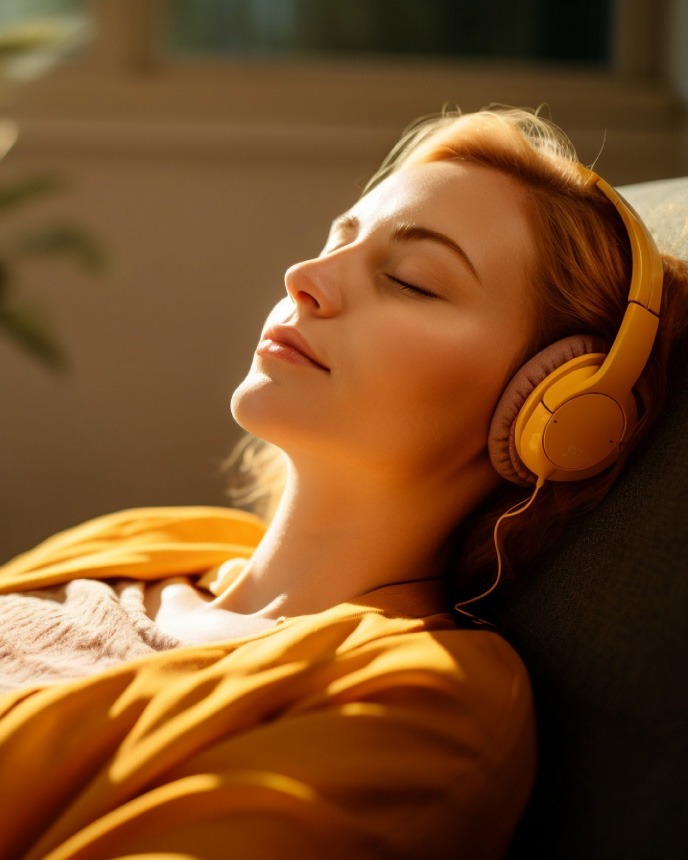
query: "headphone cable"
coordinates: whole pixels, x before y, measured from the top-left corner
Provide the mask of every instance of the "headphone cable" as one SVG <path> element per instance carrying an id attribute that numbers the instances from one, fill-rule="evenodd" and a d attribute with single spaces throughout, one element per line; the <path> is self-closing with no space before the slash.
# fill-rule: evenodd
<path id="1" fill-rule="evenodd" d="M 538 476 L 534 489 L 529 498 L 511 507 L 501 515 L 496 522 L 493 531 L 493 540 L 497 557 L 497 572 L 493 582 L 485 591 L 474 597 L 456 603 L 454 608 L 456 612 L 468 618 L 475 623 L 484 625 L 489 623 L 470 612 L 465 611 L 462 607 L 476 602 L 486 597 L 496 589 L 501 580 L 503 565 L 503 555 L 498 533 L 501 525 L 505 519 L 514 517 L 523 513 L 531 506 L 545 482 L 545 477 Z"/>

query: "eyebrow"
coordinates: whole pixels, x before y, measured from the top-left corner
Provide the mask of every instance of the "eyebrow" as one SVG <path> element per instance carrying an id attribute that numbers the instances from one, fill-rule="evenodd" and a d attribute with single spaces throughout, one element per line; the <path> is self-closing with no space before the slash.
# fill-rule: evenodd
<path id="1" fill-rule="evenodd" d="M 452 239 L 444 234 L 434 230 L 410 223 L 402 223 L 395 228 L 392 235 L 393 240 L 404 242 L 421 241 L 429 241 L 447 248 L 460 258 L 468 267 L 479 282 L 481 282 L 477 270 L 465 250 L 457 243 Z"/>
<path id="2" fill-rule="evenodd" d="M 350 235 L 357 235 L 360 227 L 360 222 L 358 218 L 352 215 L 345 213 L 335 218 L 332 222 L 330 232 L 344 234 L 348 237 Z"/>
<path id="3" fill-rule="evenodd" d="M 429 241 L 447 248 L 460 258 L 463 263 L 467 266 L 478 281 L 482 283 L 475 266 L 464 249 L 452 239 L 443 233 L 409 222 L 402 222 L 395 227 L 391 237 L 393 241 L 402 242 Z M 357 235 L 360 228 L 359 219 L 349 214 L 344 214 L 334 219 L 332 223 L 332 231 L 350 235 Z"/>

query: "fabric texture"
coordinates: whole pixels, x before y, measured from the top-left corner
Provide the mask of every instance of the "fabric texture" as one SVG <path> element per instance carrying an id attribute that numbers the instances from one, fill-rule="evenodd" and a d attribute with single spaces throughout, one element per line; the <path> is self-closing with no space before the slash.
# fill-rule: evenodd
<path id="1" fill-rule="evenodd" d="M 458 630 L 423 582 L 377 590 L 367 597 L 315 615 L 293 618 L 257 635 L 229 642 L 159 651 L 67 683 L 23 686 L 0 695 L 0 855 L 6 860 L 102 860 L 106 858 L 327 858 L 494 858 L 502 856 L 528 794 L 534 768 L 534 734 L 528 677 L 512 648 L 494 632 Z M 55 537 L 0 569 L 0 589 L 6 593 L 60 588 L 65 582 L 110 579 L 149 581 L 181 574 L 213 579 L 212 571 L 230 557 L 247 557 L 263 532 L 259 522 L 250 516 L 217 509 L 144 509 L 105 517 Z"/>
<path id="2" fill-rule="evenodd" d="M 126 661 L 181 645 L 179 641 L 163 633 L 148 617 L 145 612 L 143 583 L 125 580 L 110 583 L 92 580 L 75 579 L 63 585 L 21 593 L 0 595 L 0 692 L 30 683 L 47 684 L 85 676 Z"/>

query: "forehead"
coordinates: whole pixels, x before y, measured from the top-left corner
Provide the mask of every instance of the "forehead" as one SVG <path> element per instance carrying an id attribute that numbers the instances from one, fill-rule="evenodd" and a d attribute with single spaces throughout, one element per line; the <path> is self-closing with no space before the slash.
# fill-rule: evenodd
<path id="1" fill-rule="evenodd" d="M 377 210 L 380 214 L 405 206 L 423 206 L 451 193 L 456 181 L 466 175 L 466 165 L 460 162 L 434 162 L 400 169 L 393 172 L 358 201 L 353 208 L 357 214 L 368 214 Z"/>
<path id="2" fill-rule="evenodd" d="M 443 233 L 463 247 L 485 280 L 499 286 L 507 275 L 525 277 L 534 254 L 534 244 L 527 212 L 526 190 L 517 180 L 495 169 L 463 161 L 445 160 L 404 168 L 392 174 L 356 203 L 348 213 L 360 220 L 361 232 L 392 230 L 400 221 L 409 222 Z"/>
<path id="3" fill-rule="evenodd" d="M 492 168 L 457 160 L 445 160 L 411 166 L 394 172 L 355 204 L 349 213 L 375 222 L 390 217 L 403 217 L 412 213 L 429 216 L 456 218 L 470 205 L 478 203 L 481 209 L 519 208 L 522 202 L 523 190 L 516 180 Z"/>

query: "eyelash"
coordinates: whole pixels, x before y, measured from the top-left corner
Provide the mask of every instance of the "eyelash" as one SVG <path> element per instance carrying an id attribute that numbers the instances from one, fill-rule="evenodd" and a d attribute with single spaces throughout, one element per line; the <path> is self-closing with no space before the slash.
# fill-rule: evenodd
<path id="1" fill-rule="evenodd" d="M 432 299 L 440 298 L 434 293 L 425 289 L 409 283 L 389 274 L 385 273 L 385 277 L 403 291 L 421 298 Z M 324 247 L 322 254 L 327 255 L 333 253 L 349 243 L 343 242 L 332 247 Z"/>
<path id="2" fill-rule="evenodd" d="M 437 295 L 427 290 L 404 281 L 398 278 L 388 274 L 384 275 L 393 283 L 402 290 L 423 298 L 434 299 L 438 299 Z"/>

